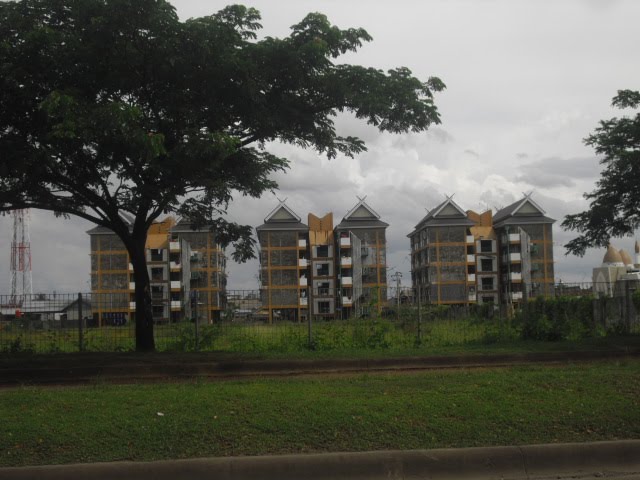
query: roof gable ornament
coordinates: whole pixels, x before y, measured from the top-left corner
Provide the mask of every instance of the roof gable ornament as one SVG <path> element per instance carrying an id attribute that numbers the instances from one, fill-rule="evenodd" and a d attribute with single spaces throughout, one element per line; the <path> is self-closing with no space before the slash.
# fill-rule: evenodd
<path id="1" fill-rule="evenodd" d="M 366 196 L 363 197 L 357 196 L 356 197 L 359 201 L 343 218 L 343 220 L 363 220 L 380 219 L 380 215 L 374 210 L 365 202 Z"/>
<path id="2" fill-rule="evenodd" d="M 441 204 L 429 213 L 429 215 L 435 218 L 440 217 L 467 217 L 466 213 L 453 199 L 454 194 L 450 195 L 445 195 L 446 200 Z"/>
<path id="3" fill-rule="evenodd" d="M 279 205 L 275 209 L 270 212 L 264 220 L 264 223 L 268 223 L 272 221 L 296 222 L 300 222 L 301 218 L 286 205 L 287 197 L 283 200 L 278 197 Z"/>

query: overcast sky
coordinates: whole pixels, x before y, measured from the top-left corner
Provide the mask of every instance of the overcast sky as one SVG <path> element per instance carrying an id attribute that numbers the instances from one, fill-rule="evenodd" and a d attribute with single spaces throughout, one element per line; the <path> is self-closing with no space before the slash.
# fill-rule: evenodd
<path id="1" fill-rule="evenodd" d="M 557 222 L 554 226 L 556 278 L 567 282 L 590 281 L 592 268 L 601 262 L 604 251 L 590 250 L 584 258 L 566 256 L 562 246 L 574 235 L 558 227 L 564 215 L 586 209 L 583 193 L 592 190 L 601 170 L 596 156 L 582 141 L 597 125 L 598 120 L 621 114 L 609 106 L 618 89 L 640 89 L 640 28 L 640 3 L 636 0 L 529 1 L 507 0 L 386 1 L 364 0 L 267 0 L 245 2 L 262 12 L 263 35 L 282 37 L 310 11 L 320 11 L 339 27 L 364 27 L 374 38 L 357 53 L 344 56 L 341 61 L 386 69 L 405 65 L 420 79 L 438 75 L 448 87 L 435 97 L 443 123 L 424 134 L 384 135 L 351 118 L 340 118 L 337 124 L 341 135 L 356 135 L 367 141 L 368 151 L 354 159 L 340 158 L 330 161 L 310 151 L 274 145 L 273 152 L 290 158 L 292 169 L 276 178 L 281 187 L 277 195 L 305 220 L 308 212 L 320 215 L 333 211 L 336 224 L 362 195 L 388 224 L 388 270 L 403 272 L 403 284 L 410 284 L 408 234 L 425 213 L 450 194 L 462 208 L 480 211 L 506 206 L 528 192 Z M 32 211 L 31 234 L 34 292 L 89 290 L 89 239 L 85 232 L 92 227 L 86 221 L 57 219 L 48 213 Z M 268 193 L 260 199 L 237 198 L 229 213 L 235 221 L 258 226 L 279 201 Z M 0 217 L 0 293 L 10 291 L 11 219 Z M 229 261 L 229 289 L 257 289 L 257 262 L 236 265 Z M 210 14 L 224 7 L 228 2 L 213 0 L 177 0 L 173 3 L 182 19 Z M 633 238 L 615 240 L 614 245 L 632 250 Z"/>

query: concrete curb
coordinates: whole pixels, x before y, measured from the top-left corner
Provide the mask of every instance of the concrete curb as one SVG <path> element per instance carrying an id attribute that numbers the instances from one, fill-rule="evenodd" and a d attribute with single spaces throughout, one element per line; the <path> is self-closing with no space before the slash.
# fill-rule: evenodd
<path id="1" fill-rule="evenodd" d="M 545 352 L 510 354 L 470 355 L 408 357 L 397 357 L 366 359 L 267 360 L 220 361 L 193 361 L 173 362 L 171 358 L 154 358 L 153 363 L 117 357 L 112 359 L 106 358 L 103 364 L 83 364 L 77 357 L 56 359 L 50 364 L 20 368 L 0 366 L 0 386 L 28 384 L 82 384 L 97 381 L 116 382 L 153 381 L 202 377 L 207 378 L 232 378 L 252 376 L 280 376 L 333 373 L 366 372 L 378 372 L 402 370 L 422 370 L 452 368 L 492 367 L 536 363 L 549 364 L 587 361 L 640 356 L 640 348 L 628 348 L 624 350 L 561 352 Z"/>
<path id="2" fill-rule="evenodd" d="M 0 469 L 0 480 L 8 479 L 17 480 L 28 479 L 51 480 L 83 479 L 156 480 L 175 479 L 204 480 L 297 480 L 301 479 L 316 480 L 372 480 L 429 479 L 438 480 L 471 479 L 536 480 L 570 478 L 640 478 L 640 440 L 606 442 L 450 449 L 314 454 L 251 457 L 235 457 L 149 462 L 122 462 L 53 466 L 8 468 Z"/>

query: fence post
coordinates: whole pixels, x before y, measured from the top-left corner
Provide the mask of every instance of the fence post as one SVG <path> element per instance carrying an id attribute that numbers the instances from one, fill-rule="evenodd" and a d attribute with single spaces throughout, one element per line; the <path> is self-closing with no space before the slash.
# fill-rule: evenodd
<path id="1" fill-rule="evenodd" d="M 418 311 L 418 343 L 421 344 L 422 342 L 422 319 L 421 298 L 421 286 L 419 283 L 417 287 L 418 305 L 417 303 Z"/>
<path id="2" fill-rule="evenodd" d="M 195 350 L 198 351 L 199 349 L 199 314 L 198 310 L 199 296 L 199 291 L 195 291 Z"/>
<path id="3" fill-rule="evenodd" d="M 308 300 L 307 318 L 308 328 L 308 348 L 311 349 L 313 348 L 313 337 L 312 324 L 313 308 L 314 306 L 313 301 L 312 290 L 312 286 L 307 286 L 308 294 L 307 296 Z"/>
<path id="4" fill-rule="evenodd" d="M 198 290 L 191 290 L 189 294 L 189 300 L 191 304 L 191 313 L 193 317 L 194 323 L 195 347 L 196 352 L 199 348 L 199 344 L 198 317 L 199 319 L 198 310 Z"/>
<path id="5" fill-rule="evenodd" d="M 78 292 L 78 309 L 77 307 L 78 315 L 78 328 L 79 350 L 80 352 L 84 351 L 84 338 L 83 325 L 84 321 L 82 300 L 82 294 Z"/>

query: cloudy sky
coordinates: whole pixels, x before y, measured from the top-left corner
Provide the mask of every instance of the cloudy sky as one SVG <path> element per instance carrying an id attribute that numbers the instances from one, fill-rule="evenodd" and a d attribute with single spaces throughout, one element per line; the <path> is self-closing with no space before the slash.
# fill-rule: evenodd
<path id="1" fill-rule="evenodd" d="M 341 135 L 357 135 L 366 141 L 369 150 L 355 159 L 340 158 L 330 161 L 311 152 L 273 144 L 273 152 L 291 159 L 291 170 L 277 177 L 281 190 L 276 194 L 304 219 L 309 211 L 319 215 L 332 211 L 337 223 L 362 195 L 390 226 L 388 230 L 388 266 L 403 273 L 403 283 L 410 283 L 410 267 L 407 235 L 428 210 L 452 194 L 461 207 L 478 211 L 502 207 L 533 191 L 533 197 L 557 222 L 554 228 L 556 278 L 568 282 L 590 281 L 592 267 L 601 262 L 603 251 L 590 250 L 584 258 L 566 256 L 562 246 L 574 235 L 558 227 L 564 215 L 586 209 L 583 193 L 592 190 L 601 170 L 596 156 L 582 141 L 597 125 L 598 120 L 621 114 L 609 106 L 618 88 L 640 89 L 639 29 L 640 3 L 636 0 L 437 0 L 313 0 L 246 1 L 262 12 L 263 35 L 283 36 L 310 11 L 320 11 L 339 27 L 364 27 L 374 38 L 357 53 L 342 57 L 342 61 L 386 69 L 399 66 L 409 67 L 418 78 L 440 77 L 448 87 L 436 97 L 443 124 L 423 134 L 386 135 L 350 118 L 337 119 Z M 92 226 L 84 221 L 55 219 L 51 214 L 33 211 L 31 226 L 34 292 L 89 290 L 89 239 L 85 232 Z M 230 209 L 230 216 L 240 222 L 258 226 L 279 200 L 269 193 L 260 199 L 238 198 Z M 10 291 L 11 219 L 0 217 L 0 293 Z M 225 6 L 228 2 L 213 0 L 174 0 L 181 19 L 210 14 Z M 229 261 L 229 288 L 257 288 L 257 262 L 236 265 Z M 632 250 L 633 238 L 619 239 L 613 244 Z"/>

